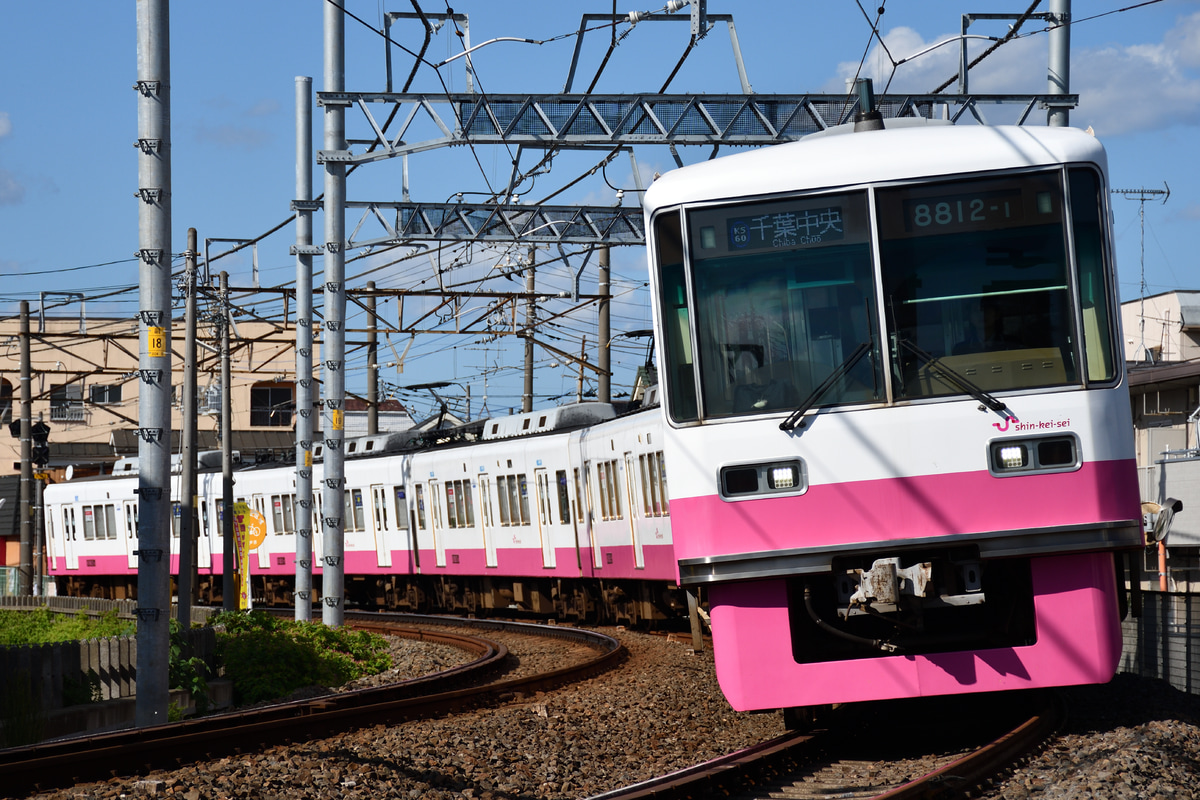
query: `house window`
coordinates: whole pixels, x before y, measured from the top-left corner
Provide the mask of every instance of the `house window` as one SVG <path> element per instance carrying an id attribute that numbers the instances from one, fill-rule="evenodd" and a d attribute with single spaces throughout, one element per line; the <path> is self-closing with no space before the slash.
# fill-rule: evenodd
<path id="1" fill-rule="evenodd" d="M 250 402 L 251 406 L 250 419 L 251 426 L 272 427 L 291 427 L 294 408 L 293 385 L 289 384 L 260 384 L 252 387 L 250 391 Z"/>
<path id="2" fill-rule="evenodd" d="M 93 385 L 89 386 L 89 399 L 90 403 L 98 405 L 119 404 L 122 400 L 122 385 Z"/>
<path id="3" fill-rule="evenodd" d="M 63 421 L 70 422 L 83 421 L 85 417 L 82 399 L 82 386 L 76 383 L 61 385 L 52 385 L 50 395 L 50 412 L 52 421 Z"/>
<path id="4" fill-rule="evenodd" d="M 12 421 L 13 399 L 13 384 L 6 379 L 0 379 L 0 423 L 8 424 Z"/>

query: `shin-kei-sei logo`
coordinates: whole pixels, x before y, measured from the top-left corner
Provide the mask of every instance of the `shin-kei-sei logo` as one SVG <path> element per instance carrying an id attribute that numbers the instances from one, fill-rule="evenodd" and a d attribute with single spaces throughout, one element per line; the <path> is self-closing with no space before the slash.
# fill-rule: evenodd
<path id="1" fill-rule="evenodd" d="M 1058 430 L 1070 427 L 1071 421 L 1069 417 L 1061 419 L 1039 420 L 1022 422 L 1015 416 L 1009 416 L 1001 423 L 992 423 L 992 426 L 1002 433 L 1007 432 L 1011 429 L 1014 432 L 1038 432 Z"/>
<path id="2" fill-rule="evenodd" d="M 1008 431 L 1011 424 L 1020 422 L 1018 418 L 1014 415 L 1010 414 L 1004 418 L 1003 423 L 992 423 L 992 426 L 1002 433 Z"/>

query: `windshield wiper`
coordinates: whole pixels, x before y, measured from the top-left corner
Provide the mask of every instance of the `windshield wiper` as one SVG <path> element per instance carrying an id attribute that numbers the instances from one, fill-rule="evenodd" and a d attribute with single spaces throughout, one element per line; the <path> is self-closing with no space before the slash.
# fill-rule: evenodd
<path id="1" fill-rule="evenodd" d="M 829 375 L 779 426 L 781 430 L 788 431 L 804 426 L 803 416 L 817 401 L 865 355 L 871 350 L 870 341 L 859 344 L 857 348 L 836 368 Z"/>
<path id="2" fill-rule="evenodd" d="M 897 338 L 898 343 L 918 357 L 931 371 L 935 369 L 939 371 L 937 377 L 946 378 L 961 390 L 997 413 L 1003 413 L 1007 411 L 1006 404 L 987 392 L 964 376 L 941 362 L 938 358 L 927 352 L 905 339 Z"/>

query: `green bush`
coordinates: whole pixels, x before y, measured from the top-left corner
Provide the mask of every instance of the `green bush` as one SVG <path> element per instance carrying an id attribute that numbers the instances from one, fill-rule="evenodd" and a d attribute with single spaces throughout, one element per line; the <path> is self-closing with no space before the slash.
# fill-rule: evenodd
<path id="1" fill-rule="evenodd" d="M 31 611 L 0 611 L 0 646 L 16 646 L 131 635 L 136 633 L 136 621 L 119 619 L 115 608 L 98 617 L 91 617 L 82 609 L 71 615 L 54 612 L 44 608 Z"/>
<path id="2" fill-rule="evenodd" d="M 253 611 L 221 613 L 211 620 L 218 629 L 217 655 L 226 675 L 233 683 L 235 704 L 241 705 L 282 698 L 303 687 L 314 686 L 335 687 L 365 675 L 378 673 L 392 666 L 386 640 L 375 634 L 338 628 L 330 628 L 318 622 L 300 622 Z"/>

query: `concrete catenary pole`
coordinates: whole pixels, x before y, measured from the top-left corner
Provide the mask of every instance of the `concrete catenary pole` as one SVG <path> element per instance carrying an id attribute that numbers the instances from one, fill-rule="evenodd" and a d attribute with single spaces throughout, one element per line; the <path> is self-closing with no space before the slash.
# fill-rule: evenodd
<path id="1" fill-rule="evenodd" d="M 611 403 L 611 362 L 610 299 L 610 247 L 602 246 L 599 250 L 598 283 L 598 293 L 601 298 L 598 304 L 598 364 L 599 370 L 597 400 L 603 403 Z"/>
<path id="2" fill-rule="evenodd" d="M 220 440 L 222 452 L 222 506 L 221 519 L 223 548 L 222 553 L 222 585 L 223 611 L 237 610 L 240 589 L 235 580 L 237 565 L 234 537 L 234 486 L 233 471 L 230 330 L 231 326 L 228 296 L 228 272 L 222 271 L 219 275 L 219 291 L 220 309 L 219 320 L 220 334 L 221 388 Z"/>
<path id="3" fill-rule="evenodd" d="M 197 501 L 197 369 L 196 316 L 197 230 L 189 227 L 187 234 L 186 268 L 184 285 L 185 297 L 185 335 L 182 409 L 180 499 L 180 537 L 177 620 L 182 628 L 187 629 L 191 623 L 191 609 L 198 578 Z"/>
<path id="4" fill-rule="evenodd" d="M 171 288 L 170 54 L 168 0 L 137 0 L 137 18 L 138 168 L 140 324 L 138 426 L 139 441 L 138 566 L 137 682 L 135 712 L 135 725 L 144 727 L 167 722 L 168 700 L 171 499 L 170 494 L 171 392 Z"/>
<path id="5" fill-rule="evenodd" d="M 342 626 L 344 619 L 344 466 L 345 328 L 345 255 L 344 251 L 346 176 L 345 163 L 328 157 L 325 161 L 324 197 L 325 253 L 323 368 L 323 404 L 322 427 L 324 434 L 322 527 L 324 547 L 322 584 L 323 622 L 328 626 Z M 345 79 L 344 52 L 344 15 L 340 5 L 327 2 L 324 7 L 324 89 L 328 92 L 343 92 Z M 345 130 L 345 107 L 336 102 L 324 106 L 324 142 L 326 152 L 346 151 Z"/>
<path id="6" fill-rule="evenodd" d="M 1050 0 L 1049 9 L 1054 18 L 1048 37 L 1048 93 L 1054 95 L 1066 95 L 1070 93 L 1070 38 L 1071 4 L 1070 0 Z M 1069 110 L 1066 106 L 1058 107 L 1051 106 L 1047 113 L 1047 125 L 1052 126 L 1069 126 Z"/>
<path id="7" fill-rule="evenodd" d="M 535 267 L 536 247 L 531 247 L 529 251 L 528 263 L 525 273 L 525 291 L 527 296 L 525 306 L 524 373 L 522 403 L 522 412 L 527 413 L 533 411 L 534 359 L 534 332 L 536 328 L 536 302 L 534 296 L 536 285 Z"/>
<path id="8" fill-rule="evenodd" d="M 20 460 L 19 509 L 19 561 L 17 593 L 21 596 L 28 596 L 31 592 L 32 558 L 32 516 L 30 512 L 33 499 L 32 442 L 31 353 L 29 305 L 28 301 L 20 301 L 20 404 L 19 431 Z"/>
<path id="9" fill-rule="evenodd" d="M 366 305 L 368 313 L 367 340 L 367 434 L 372 435 L 378 434 L 378 367 L 377 358 L 378 350 L 376 308 L 376 298 L 373 293 L 376 287 L 375 283 L 371 280 L 366 286 L 369 293 L 366 299 Z"/>
<path id="10" fill-rule="evenodd" d="M 312 245 L 313 213 L 310 205 L 312 198 L 312 78 L 299 76 L 295 78 L 296 126 L 296 241 L 295 245 L 297 306 L 296 339 L 296 487 L 295 620 L 312 621 L 313 493 L 312 477 L 313 473 L 314 400 L 313 369 L 313 255 L 321 250 Z"/>

